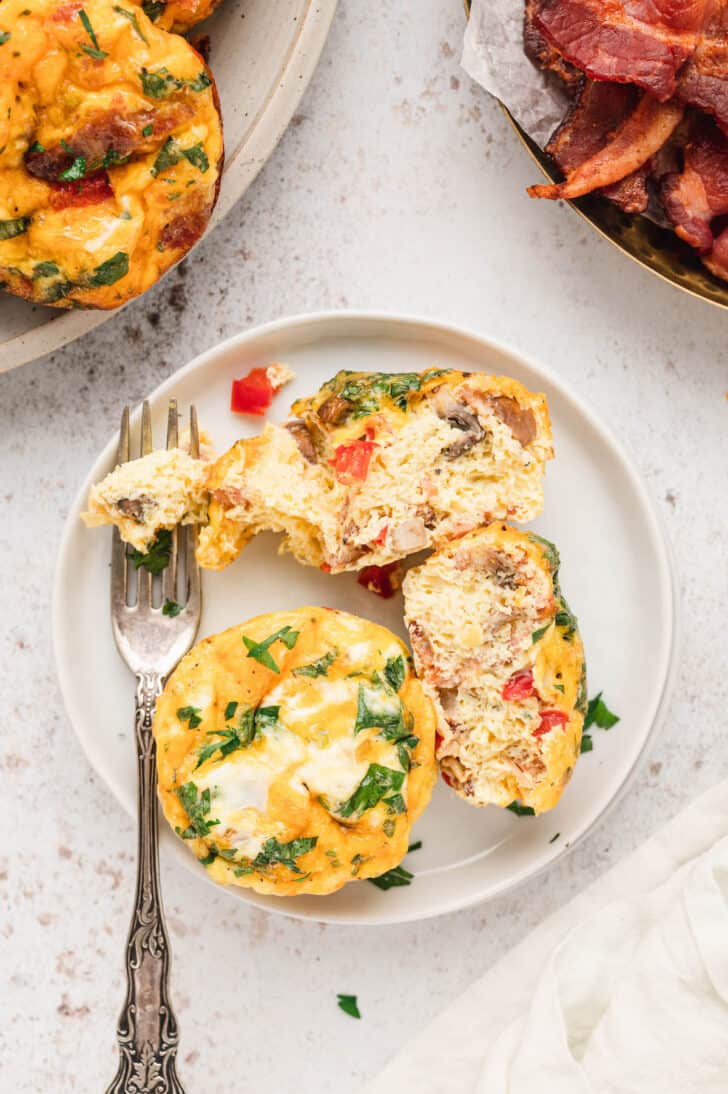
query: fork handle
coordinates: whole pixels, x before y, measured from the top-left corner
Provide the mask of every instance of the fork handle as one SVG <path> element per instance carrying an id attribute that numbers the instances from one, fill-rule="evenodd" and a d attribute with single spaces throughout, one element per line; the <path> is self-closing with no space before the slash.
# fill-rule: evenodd
<path id="1" fill-rule="evenodd" d="M 156 673 L 138 673 L 135 703 L 135 726 L 138 766 L 138 848 L 136 898 L 126 949 L 127 994 L 117 1027 L 120 1058 L 117 1074 L 105 1094 L 185 1094 L 176 1073 L 178 1034 L 176 1021 L 168 996 L 170 950 L 162 905 L 159 876 L 156 753 L 151 729 L 155 703 L 163 688 L 164 678 Z"/>

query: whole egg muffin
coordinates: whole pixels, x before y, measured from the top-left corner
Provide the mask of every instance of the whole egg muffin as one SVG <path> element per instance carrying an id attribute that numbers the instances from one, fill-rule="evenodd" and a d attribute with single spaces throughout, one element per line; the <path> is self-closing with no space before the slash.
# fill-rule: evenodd
<path id="1" fill-rule="evenodd" d="M 584 652 L 575 617 L 564 598 L 559 582 L 560 557 L 553 543 L 498 522 L 451 543 L 408 573 L 403 584 L 405 612 L 418 673 L 438 711 L 437 756 L 444 780 L 470 804 L 507 806 L 515 800 L 539 813 L 555 806 L 578 760 L 587 697 Z"/>
<path id="2" fill-rule="evenodd" d="M 285 426 L 269 424 L 260 436 L 240 441 L 211 468 L 209 523 L 201 532 L 198 556 L 201 566 L 218 570 L 233 560 L 253 535 L 265 529 L 283 533 L 281 549 L 291 551 L 299 561 L 334 572 L 386 565 L 424 548 L 436 546 L 496 519 L 532 520 L 542 510 L 544 466 L 553 455 L 547 401 L 512 378 L 434 368 L 420 373 L 339 372 L 313 396 L 295 402 Z"/>
<path id="3" fill-rule="evenodd" d="M 202 58 L 184 38 L 161 29 L 148 18 L 143 7 L 106 0 L 55 0 L 5 0 L 0 7 L 0 283 L 10 292 L 38 303 L 62 307 L 114 308 L 149 288 L 169 267 L 182 258 L 205 230 L 217 197 L 223 158 L 222 124 L 214 82 Z"/>
<path id="4" fill-rule="evenodd" d="M 405 644 L 385 628 L 345 612 L 310 607 L 263 615 L 203 640 L 182 659 L 158 700 L 153 728 L 157 747 L 160 799 L 167 820 L 216 881 L 275 895 L 327 894 L 351 881 L 377 876 L 398 864 L 406 854 L 411 826 L 427 805 L 436 775 L 434 753 L 435 711 L 413 671 Z"/>

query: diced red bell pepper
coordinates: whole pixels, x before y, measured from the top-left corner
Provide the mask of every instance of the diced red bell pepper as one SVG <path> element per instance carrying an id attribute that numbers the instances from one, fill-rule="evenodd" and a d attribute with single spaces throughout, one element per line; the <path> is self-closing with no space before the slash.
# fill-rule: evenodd
<path id="1" fill-rule="evenodd" d="M 540 712 L 540 722 L 538 727 L 533 730 L 533 737 L 539 737 L 545 735 L 558 726 L 566 724 L 569 720 L 569 715 L 564 711 L 553 709 L 547 709 Z"/>
<path id="2" fill-rule="evenodd" d="M 386 539 L 389 525 L 385 524 L 377 535 L 371 543 L 378 546 L 383 545 Z"/>
<path id="3" fill-rule="evenodd" d="M 504 686 L 501 693 L 504 700 L 524 700 L 536 695 L 536 691 L 533 680 L 533 673 L 531 669 L 526 669 L 515 672 L 509 679 Z"/>
<path id="4" fill-rule="evenodd" d="M 59 22 L 66 22 L 71 20 L 83 6 L 82 0 L 71 0 L 71 2 L 63 4 L 56 8 L 49 17 L 54 21 Z"/>
<path id="5" fill-rule="evenodd" d="M 357 578 L 358 583 L 369 590 L 385 599 L 391 598 L 401 585 L 403 577 L 402 570 L 398 561 L 382 566 L 370 566 L 362 569 Z"/>
<path id="6" fill-rule="evenodd" d="M 334 470 L 337 480 L 342 483 L 347 484 L 364 481 L 367 476 L 371 459 L 377 444 L 368 440 L 357 440 L 347 445 L 341 445 L 336 448 L 333 459 L 329 461 Z"/>
<path id="7" fill-rule="evenodd" d="M 435 733 L 435 752 L 438 752 L 442 744 L 443 738 L 441 734 L 437 730 Z"/>
<path id="8" fill-rule="evenodd" d="M 105 171 L 99 171 L 77 180 L 51 183 L 50 206 L 56 210 L 72 207 L 81 207 L 99 203 L 114 197 L 108 176 Z"/>
<path id="9" fill-rule="evenodd" d="M 247 375 L 232 382 L 230 410 L 234 412 L 258 416 L 262 416 L 271 405 L 275 391 L 265 368 L 253 368 Z"/>
<path id="10" fill-rule="evenodd" d="M 442 770 L 441 769 L 440 773 L 443 780 L 448 787 L 452 787 L 452 780 L 446 771 Z"/>

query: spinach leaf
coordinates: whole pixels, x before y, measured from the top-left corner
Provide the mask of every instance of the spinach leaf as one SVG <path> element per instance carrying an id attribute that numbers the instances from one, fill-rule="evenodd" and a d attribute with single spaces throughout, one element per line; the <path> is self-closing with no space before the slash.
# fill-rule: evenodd
<path id="1" fill-rule="evenodd" d="M 343 802 L 336 811 L 341 817 L 348 818 L 355 814 L 359 816 L 363 812 L 376 806 L 389 792 L 399 792 L 404 784 L 405 773 L 376 764 L 370 764 L 366 773 L 361 782 L 350 798 Z"/>
<path id="2" fill-rule="evenodd" d="M 381 890 L 386 891 L 390 888 L 408 886 L 410 885 L 414 876 L 413 874 L 400 865 L 376 877 L 368 878 L 367 880 Z"/>
<path id="3" fill-rule="evenodd" d="M 175 789 L 175 793 L 186 812 L 190 821 L 188 828 L 179 834 L 183 839 L 204 838 L 209 835 L 210 829 L 219 824 L 219 819 L 208 819 L 211 811 L 211 796 L 209 788 L 205 788 L 200 796 L 195 782 L 188 782 L 182 786 Z"/>
<path id="4" fill-rule="evenodd" d="M 25 233 L 29 228 L 31 221 L 31 217 L 21 217 L 13 219 L 0 220 L 0 241 L 4 241 Z"/>
<path id="5" fill-rule="evenodd" d="M 536 811 L 531 807 L 522 805 L 519 801 L 512 801 L 506 808 L 519 817 L 528 816 L 534 816 Z"/>
<path id="6" fill-rule="evenodd" d="M 209 161 L 201 142 L 188 148 L 182 151 L 183 156 L 187 159 L 190 164 L 198 169 L 202 174 L 206 173 L 209 168 Z"/>
<path id="7" fill-rule="evenodd" d="M 404 659 L 401 654 L 388 660 L 384 670 L 384 675 L 387 681 L 394 691 L 398 692 L 404 682 L 406 674 Z"/>
<path id="8" fill-rule="evenodd" d="M 195 729 L 202 723 L 202 713 L 200 708 L 189 705 L 177 709 L 177 716 L 180 721 L 187 721 L 190 729 Z"/>
<path id="9" fill-rule="evenodd" d="M 153 575 L 161 573 L 169 563 L 172 545 L 172 538 L 171 531 L 163 529 L 158 534 L 146 553 L 135 549 L 129 552 L 128 556 L 137 570 L 142 567 Z"/>
<path id="10" fill-rule="evenodd" d="M 256 660 L 265 667 L 279 675 L 280 670 L 269 651 L 269 647 L 277 641 L 281 641 L 290 651 L 295 645 L 300 632 L 293 630 L 289 624 L 260 642 L 256 642 L 247 636 L 243 635 L 243 642 L 248 652 L 247 656 Z"/>
<path id="11" fill-rule="evenodd" d="M 285 843 L 280 843 L 276 838 L 270 838 L 265 841 L 261 850 L 253 861 L 253 867 L 264 868 L 277 863 L 285 866 L 295 873 L 302 873 L 295 860 L 314 849 L 318 841 L 318 837 L 304 837 Z"/>
<path id="12" fill-rule="evenodd" d="M 337 1004 L 342 1011 L 348 1015 L 357 1019 L 361 1019 L 361 1014 L 358 1007 L 357 997 L 354 995 L 348 995 L 337 993 Z"/>
<path id="13" fill-rule="evenodd" d="M 129 267 L 129 257 L 127 253 L 119 251 L 109 259 L 99 265 L 87 280 L 87 284 L 91 287 L 110 286 L 127 275 Z"/>
<path id="14" fill-rule="evenodd" d="M 318 659 L 308 664 L 297 667 L 293 671 L 293 675 L 297 676 L 314 678 L 320 676 L 326 676 L 329 668 L 335 660 L 339 653 L 338 649 L 333 649 Z"/>
<path id="15" fill-rule="evenodd" d="M 174 618 L 182 612 L 182 606 L 176 602 L 166 597 L 162 610 L 163 615 Z"/>
<path id="16" fill-rule="evenodd" d="M 583 729 L 587 730 L 594 724 L 600 728 L 607 730 L 613 727 L 620 719 L 620 717 L 611 712 L 602 698 L 602 694 L 601 690 L 594 698 L 589 701 L 584 721 Z"/>

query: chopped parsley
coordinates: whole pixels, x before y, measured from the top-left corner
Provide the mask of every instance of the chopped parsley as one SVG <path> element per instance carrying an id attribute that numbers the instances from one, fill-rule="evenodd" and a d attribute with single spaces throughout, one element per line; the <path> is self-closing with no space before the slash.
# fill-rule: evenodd
<path id="1" fill-rule="evenodd" d="M 586 714 L 584 721 L 584 729 L 587 730 L 593 725 L 606 730 L 611 728 L 621 719 L 612 712 L 611 712 L 602 698 L 602 694 L 601 690 L 594 698 L 589 701 Z"/>
<path id="2" fill-rule="evenodd" d="M 195 729 L 202 723 L 202 713 L 200 708 L 189 705 L 179 708 L 176 713 L 179 721 L 187 721 L 190 729 Z"/>
<path id="3" fill-rule="evenodd" d="M 64 181 L 74 181 L 84 179 L 86 172 L 86 158 L 82 156 L 75 156 L 70 166 L 60 173 L 59 180 Z M 69 153 L 74 154 L 66 142 L 61 142 Z"/>
<path id="4" fill-rule="evenodd" d="M 358 1019 L 362 1018 L 358 1007 L 357 996 L 337 993 L 337 1005 L 343 1012 L 352 1017 Z"/>
<path id="5" fill-rule="evenodd" d="M 173 137 L 168 137 L 157 156 L 151 169 L 151 174 L 156 177 L 159 173 L 179 163 L 182 158 L 187 159 L 189 163 L 198 168 L 204 174 L 209 168 L 209 162 L 201 142 L 187 149 L 182 149 Z"/>
<path id="6" fill-rule="evenodd" d="M 0 45 L 5 44 L 11 37 L 11 32 L 7 31 L 2 31 L 0 34 Z"/>
<path id="7" fill-rule="evenodd" d="M 398 692 L 404 682 L 406 674 L 404 659 L 401 654 L 397 656 L 389 659 L 386 664 L 384 671 L 385 678 L 394 691 Z"/>
<path id="8" fill-rule="evenodd" d="M 506 808 L 517 816 L 521 817 L 526 816 L 535 816 L 535 810 L 531 807 L 522 805 L 519 801 L 512 801 Z"/>
<path id="9" fill-rule="evenodd" d="M 129 21 L 135 33 L 147 46 L 149 43 L 139 24 L 137 17 L 134 13 L 118 5 L 114 5 L 114 11 L 121 15 Z"/>
<path id="10" fill-rule="evenodd" d="M 297 667 L 293 671 L 293 675 L 297 676 L 314 678 L 321 676 L 326 676 L 331 665 L 335 660 L 339 653 L 338 649 L 333 649 L 318 659 L 308 664 Z"/>
<path id="11" fill-rule="evenodd" d="M 368 416 L 381 410 L 381 402 L 384 398 L 395 404 L 399 409 L 406 411 L 410 392 L 419 391 L 423 378 L 417 373 L 376 373 L 368 374 L 354 373 L 343 370 L 324 386 L 325 389 L 345 400 L 350 404 L 349 417 L 356 419 Z"/>
<path id="12" fill-rule="evenodd" d="M 411 752 L 419 742 L 419 738 L 411 734 L 413 723 L 412 715 L 405 710 L 401 700 L 397 698 L 397 706 L 382 709 L 371 706 L 371 693 L 368 694 L 364 685 L 360 684 L 358 689 L 357 714 L 354 729 L 354 735 L 368 728 L 379 728 L 381 738 L 394 744 L 403 770 L 408 771 L 411 765 Z"/>
<path id="13" fill-rule="evenodd" d="M 201 142 L 182 151 L 183 156 L 187 159 L 190 164 L 198 169 L 202 174 L 206 173 L 209 168 L 209 161 Z"/>
<path id="14" fill-rule="evenodd" d="M 166 597 L 162 610 L 163 615 L 174 618 L 183 610 L 181 605 L 174 601 Z"/>
<path id="15" fill-rule="evenodd" d="M 405 776 L 404 772 L 392 769 L 376 764 L 370 764 L 361 782 L 349 799 L 342 803 L 336 811 L 341 817 L 348 818 L 355 814 L 359 816 L 364 812 L 374 807 L 383 799 L 388 802 L 386 795 L 392 793 L 396 795 L 402 788 Z"/>
<path id="16" fill-rule="evenodd" d="M 149 124 L 144 126 L 142 130 L 142 136 L 147 137 L 151 136 L 153 132 L 153 124 Z"/>
<path id="17" fill-rule="evenodd" d="M 81 44 L 81 49 L 94 59 L 101 60 L 108 56 L 108 52 L 103 50 L 99 47 L 99 43 L 88 16 L 83 8 L 79 10 L 79 18 L 92 44 L 91 47 L 85 43 Z"/>
<path id="18" fill-rule="evenodd" d="M 173 92 L 186 87 L 194 91 L 199 92 L 211 86 L 211 81 L 207 74 L 204 70 L 192 80 L 178 78 L 169 72 L 167 68 L 163 66 L 154 72 L 150 72 L 146 68 L 142 68 L 139 75 L 144 93 L 149 97 L 159 99 L 164 98 Z"/>
<path id="19" fill-rule="evenodd" d="M 29 228 L 31 221 L 31 217 L 21 217 L 13 219 L 0 220 L 0 241 L 8 240 L 25 233 Z"/>
<path id="20" fill-rule="evenodd" d="M 163 529 L 159 532 L 146 553 L 135 549 L 129 552 L 128 556 L 137 570 L 142 567 L 153 575 L 161 573 L 169 563 L 172 545 L 172 538 L 171 531 Z"/>
<path id="21" fill-rule="evenodd" d="M 33 154 L 41 153 L 45 151 L 45 147 L 41 143 L 36 140 L 28 149 L 28 153 Z"/>
<path id="22" fill-rule="evenodd" d="M 207 856 L 203 858 L 198 860 L 203 866 L 207 866 L 213 863 L 217 857 L 217 853 L 214 851 L 210 851 Z"/>
<path id="23" fill-rule="evenodd" d="M 234 717 L 236 711 L 238 706 L 238 702 L 233 700 L 228 703 L 225 708 L 224 716 L 226 721 L 228 721 Z"/>
<path id="24" fill-rule="evenodd" d="M 411 853 L 422 848 L 422 841 L 418 840 L 408 846 L 408 852 L 406 853 Z"/>
<path id="25" fill-rule="evenodd" d="M 33 279 L 45 278 L 54 276 L 60 272 L 59 268 L 56 263 L 49 261 L 36 263 L 33 269 Z"/>
<path id="26" fill-rule="evenodd" d="M 295 860 L 314 849 L 318 841 L 318 837 L 304 837 L 285 843 L 280 843 L 276 838 L 270 838 L 265 841 L 261 850 L 253 861 L 253 867 L 262 868 L 277 864 L 286 866 L 293 872 L 299 874 L 303 873 Z"/>
<path id="27" fill-rule="evenodd" d="M 552 844 L 559 839 L 560 835 L 560 832 L 558 832 L 549 840 L 549 844 Z"/>
<path id="28" fill-rule="evenodd" d="M 556 574 L 560 567 L 560 555 L 556 546 L 550 541 L 534 533 L 528 533 L 528 538 L 533 542 L 538 544 L 542 547 L 544 555 L 552 571 L 552 574 Z"/>
<path id="29" fill-rule="evenodd" d="M 391 797 L 384 799 L 386 805 L 389 813 L 396 815 L 406 813 L 407 809 L 406 803 L 402 795 L 399 793 Z"/>
<path id="30" fill-rule="evenodd" d="M 155 22 L 164 11 L 166 7 L 166 0 L 143 0 L 142 5 L 142 9 L 151 22 Z"/>
<path id="31" fill-rule="evenodd" d="M 220 730 L 211 730 L 207 735 L 221 738 L 208 743 L 199 751 L 196 769 L 219 750 L 221 759 L 233 752 L 250 747 L 266 727 L 271 727 L 277 724 L 280 706 L 269 707 L 247 707 L 242 710 L 236 727 L 226 727 Z M 238 703 L 228 704 L 226 711 L 232 707 L 237 708 Z M 234 709 L 229 718 L 235 714 Z"/>
<path id="32" fill-rule="evenodd" d="M 209 819 L 211 808 L 211 797 L 210 788 L 205 788 L 200 795 L 196 783 L 189 782 L 174 790 L 190 821 L 188 828 L 179 833 L 183 839 L 204 838 L 210 834 L 210 829 L 221 822 L 217 819 Z"/>
<path id="33" fill-rule="evenodd" d="M 87 279 L 87 284 L 91 287 L 110 286 L 127 275 L 129 267 L 129 257 L 127 253 L 119 251 L 109 259 L 99 265 Z"/>
<path id="34" fill-rule="evenodd" d="M 391 888 L 409 886 L 413 879 L 414 875 L 409 871 L 400 865 L 376 877 L 368 878 L 367 880 L 381 890 L 386 891 Z"/>
<path id="35" fill-rule="evenodd" d="M 200 92 L 211 86 L 211 80 L 206 71 L 202 70 L 193 80 L 186 80 L 182 82 L 193 91 Z"/>
<path id="36" fill-rule="evenodd" d="M 280 670 L 269 651 L 270 646 L 279 640 L 289 650 L 295 646 L 300 632 L 294 631 L 289 624 L 282 628 L 261 642 L 256 642 L 247 636 L 243 635 L 243 642 L 248 652 L 247 656 L 254 659 L 269 670 L 279 674 Z"/>
<path id="37" fill-rule="evenodd" d="M 587 705 L 584 719 L 580 749 L 580 754 L 593 751 L 593 741 L 590 731 L 594 725 L 607 731 L 620 721 L 619 717 L 610 711 L 603 699 L 601 690 Z M 577 702 L 577 710 L 583 708 Z"/>

